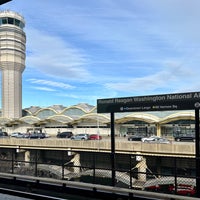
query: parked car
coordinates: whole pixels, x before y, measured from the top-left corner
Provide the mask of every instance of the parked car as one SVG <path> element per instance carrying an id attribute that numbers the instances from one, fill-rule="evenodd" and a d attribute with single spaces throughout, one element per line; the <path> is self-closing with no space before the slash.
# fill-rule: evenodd
<path id="1" fill-rule="evenodd" d="M 89 139 L 92 140 L 101 140 L 102 138 L 103 137 L 98 134 L 91 134 L 90 136 L 89 134 Z"/>
<path id="2" fill-rule="evenodd" d="M 15 132 L 11 134 L 10 137 L 20 138 L 24 138 L 25 136 L 25 134 L 19 132 Z"/>
<path id="3" fill-rule="evenodd" d="M 46 138 L 46 134 L 44 133 L 40 133 L 35 132 L 31 133 L 25 134 L 25 138 L 36 139 L 42 139 Z"/>
<path id="4" fill-rule="evenodd" d="M 174 138 L 174 140 L 177 141 L 191 141 L 195 142 L 195 134 L 178 134 L 176 135 L 175 133 Z"/>
<path id="5" fill-rule="evenodd" d="M 69 131 L 67 132 L 62 132 L 57 134 L 57 138 L 71 138 L 73 135 L 73 133 Z"/>
<path id="6" fill-rule="evenodd" d="M 131 135 L 128 137 L 128 141 L 141 141 L 141 139 L 145 136 L 141 135 Z"/>
<path id="7" fill-rule="evenodd" d="M 7 132 L 0 132 L 0 138 L 2 138 L 9 137 Z"/>
<path id="8" fill-rule="evenodd" d="M 41 139 L 46 138 L 46 137 L 45 133 L 34 133 L 30 135 L 30 138 L 32 138 L 35 139 L 33 138 L 37 139 Z"/>
<path id="9" fill-rule="evenodd" d="M 156 143 L 169 144 L 170 142 L 168 139 L 164 138 L 155 138 L 152 140 L 147 140 L 144 142 L 152 143 Z"/>
<path id="10" fill-rule="evenodd" d="M 177 191 L 176 191 L 178 195 L 191 196 L 195 196 L 196 192 L 196 188 L 194 186 L 186 184 L 178 184 L 177 187 Z M 175 193 L 175 187 L 174 185 L 170 185 L 169 188 L 169 190 L 171 193 Z"/>
<path id="11" fill-rule="evenodd" d="M 72 136 L 71 139 L 74 140 L 89 140 L 89 134 L 84 134 L 86 133 L 82 134 L 77 134 Z"/>
<path id="12" fill-rule="evenodd" d="M 143 142 L 148 142 L 158 140 L 160 137 L 161 139 L 161 137 L 153 135 L 153 136 L 148 137 L 144 137 L 140 140 Z"/>

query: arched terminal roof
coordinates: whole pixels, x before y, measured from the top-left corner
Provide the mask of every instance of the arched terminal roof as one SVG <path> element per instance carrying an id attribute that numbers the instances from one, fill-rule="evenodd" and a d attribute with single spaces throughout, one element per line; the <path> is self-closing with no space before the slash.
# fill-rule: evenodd
<path id="1" fill-rule="evenodd" d="M 74 119 L 76 119 L 86 114 L 87 112 L 83 109 L 79 107 L 75 106 L 71 106 L 73 107 L 65 108 L 60 114 L 64 115 L 69 116 Z"/>
<path id="2" fill-rule="evenodd" d="M 29 114 L 33 115 L 39 110 L 43 108 L 36 106 L 32 106 L 28 108 L 23 109 L 26 110 L 24 111 L 31 113 Z"/>
<path id="3" fill-rule="evenodd" d="M 86 104 L 80 103 L 82 104 L 74 105 L 69 107 L 65 107 L 60 105 L 56 105 L 45 108 L 38 107 L 36 106 L 32 106 L 23 110 L 23 117 L 19 119 L 12 119 L 0 117 L 0 125 L 4 126 L 5 125 L 11 125 L 23 123 L 39 125 L 46 124 L 54 124 L 58 123 L 65 124 L 79 124 L 84 122 L 84 124 L 98 124 L 96 123 L 103 124 L 110 124 L 110 113 L 100 113 L 102 114 L 97 113 L 97 107 Z M 132 121 L 142 121 L 148 123 L 166 124 L 174 121 L 175 123 L 179 120 L 195 120 L 195 113 L 191 109 L 187 111 L 173 111 L 139 112 L 135 112 L 127 114 L 128 113 L 115 113 L 115 124 L 121 124 Z"/>
<path id="4" fill-rule="evenodd" d="M 93 121 L 97 123 L 106 124 L 110 122 L 110 118 L 107 116 L 103 114 L 91 113 L 90 114 L 86 114 L 82 116 L 78 119 L 73 121 L 74 125 L 76 122 L 77 124 L 82 122 L 84 121 L 89 121 L 87 122 L 92 121 Z"/>
<path id="5" fill-rule="evenodd" d="M 35 114 L 35 116 L 41 119 L 45 119 L 49 117 L 50 116 L 52 116 L 58 113 L 53 109 L 51 108 L 45 108 L 38 110 Z"/>
<path id="6" fill-rule="evenodd" d="M 50 108 L 56 111 L 58 113 L 60 113 L 66 108 L 62 105 L 55 105 L 47 107 Z"/>
<path id="7" fill-rule="evenodd" d="M 122 123 L 123 123 L 134 120 L 138 120 L 143 121 L 149 123 L 157 123 L 159 122 L 159 118 L 153 115 L 144 113 L 132 113 L 134 114 L 130 114 L 123 117 L 115 120 L 115 122 L 119 124 Z"/>
<path id="8" fill-rule="evenodd" d="M 55 116 L 51 116 L 47 119 L 55 122 L 63 123 L 64 124 L 70 123 L 74 120 L 72 118 L 64 115 L 53 115 Z"/>
<path id="9" fill-rule="evenodd" d="M 23 111 L 22 109 L 22 114 L 23 118 L 25 116 L 31 116 L 33 114 L 28 110 L 24 109 Z"/>
<path id="10" fill-rule="evenodd" d="M 170 115 L 162 119 L 159 120 L 160 124 L 164 124 L 175 121 L 180 120 L 184 120 L 188 119 L 191 120 L 195 120 L 195 113 L 191 111 L 187 111 L 185 112 L 178 112 Z"/>
<path id="11" fill-rule="evenodd" d="M 30 125 L 38 123 L 40 120 L 38 117 L 32 116 L 28 116 L 20 118 L 20 121 L 25 122 L 23 123 L 32 124 Z"/>
<path id="12" fill-rule="evenodd" d="M 86 103 L 80 103 L 71 107 L 76 107 L 82 109 L 86 112 L 87 112 L 87 113 L 91 111 L 95 106 L 90 105 Z"/>
<path id="13" fill-rule="evenodd" d="M 97 113 L 97 107 L 93 107 L 90 111 L 90 113 Z"/>

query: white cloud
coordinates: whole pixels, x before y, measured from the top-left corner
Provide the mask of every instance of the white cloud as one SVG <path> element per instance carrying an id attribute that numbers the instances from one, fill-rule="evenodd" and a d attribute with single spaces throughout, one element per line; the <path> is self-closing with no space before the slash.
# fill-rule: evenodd
<path id="1" fill-rule="evenodd" d="M 46 87 L 32 87 L 33 89 L 43 91 L 55 92 L 56 90 Z"/>
<path id="2" fill-rule="evenodd" d="M 198 74 L 196 74 L 189 69 L 183 66 L 176 63 L 168 63 L 167 62 L 168 66 L 164 68 L 164 69 L 153 74 L 142 77 L 133 78 L 127 80 L 126 78 L 123 82 L 107 83 L 106 82 L 105 87 L 111 89 L 118 91 L 136 92 L 140 92 L 142 91 L 143 93 L 147 92 L 149 93 L 161 88 L 168 90 L 169 90 L 174 87 L 174 90 L 179 90 L 177 89 L 181 88 L 186 85 L 190 80 L 191 79 L 196 80 L 197 77 L 198 79 Z M 184 79 L 184 85 L 182 82 Z"/>
<path id="3" fill-rule="evenodd" d="M 28 81 L 32 83 L 33 84 L 43 85 L 50 86 L 55 88 L 68 89 L 74 89 L 75 87 L 71 85 L 59 82 L 51 81 L 47 80 L 35 79 L 29 79 Z"/>
<path id="4" fill-rule="evenodd" d="M 49 32 L 40 31 L 31 29 L 27 31 L 27 37 L 29 38 L 27 44 L 28 53 L 27 54 L 27 64 L 29 67 L 36 68 L 37 70 L 49 75 L 54 76 L 71 79 L 87 79 L 90 75 L 89 73 L 83 66 L 87 64 L 88 60 L 82 50 L 71 46 L 68 42 L 63 40 L 57 36 L 52 36 L 47 33 Z"/>

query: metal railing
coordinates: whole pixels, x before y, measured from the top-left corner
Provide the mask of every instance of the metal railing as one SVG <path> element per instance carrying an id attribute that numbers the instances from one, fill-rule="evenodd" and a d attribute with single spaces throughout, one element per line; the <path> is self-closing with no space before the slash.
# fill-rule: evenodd
<path id="1" fill-rule="evenodd" d="M 112 168 L 111 160 L 112 160 L 111 154 L 98 152 L 88 152 L 52 151 L 31 150 L 25 149 L 20 149 L 20 153 L 17 149 L 0 149 L 0 173 L 7 173 L 39 177 L 43 177 L 66 180 L 105 185 L 112 186 L 114 181 L 114 186 L 118 187 L 157 192 L 162 193 L 170 193 L 179 195 L 196 196 L 196 162 L 194 158 L 181 158 L 169 157 L 147 156 L 139 154 L 138 155 L 124 154 L 115 154 L 115 169 Z"/>

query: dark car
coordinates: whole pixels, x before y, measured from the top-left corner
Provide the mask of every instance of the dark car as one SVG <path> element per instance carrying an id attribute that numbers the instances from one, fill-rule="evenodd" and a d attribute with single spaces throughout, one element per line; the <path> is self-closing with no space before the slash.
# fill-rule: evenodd
<path id="1" fill-rule="evenodd" d="M 8 137 L 8 133 L 6 132 L 0 132 L 0 138 Z"/>
<path id="2" fill-rule="evenodd" d="M 174 140 L 177 141 L 191 141 L 195 142 L 195 134 L 177 134 L 179 135 L 174 135 Z"/>
<path id="3" fill-rule="evenodd" d="M 25 138 L 36 139 L 42 139 L 46 138 L 46 134 L 44 133 L 40 133 L 35 132 L 31 133 L 28 133 L 24 135 Z"/>
<path id="4" fill-rule="evenodd" d="M 128 141 L 141 141 L 141 139 L 145 136 L 143 135 L 131 135 L 128 137 Z"/>
<path id="5" fill-rule="evenodd" d="M 73 134 L 72 132 L 62 132 L 57 134 L 57 138 L 70 138 L 74 135 Z"/>
<path id="6" fill-rule="evenodd" d="M 46 137 L 45 133 L 34 133 L 30 135 L 30 138 L 35 138 L 38 139 L 36 138 L 41 139 L 46 138 Z"/>

